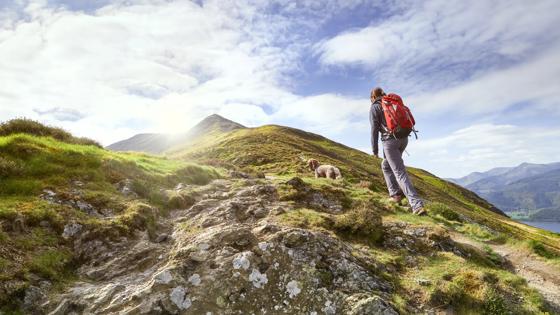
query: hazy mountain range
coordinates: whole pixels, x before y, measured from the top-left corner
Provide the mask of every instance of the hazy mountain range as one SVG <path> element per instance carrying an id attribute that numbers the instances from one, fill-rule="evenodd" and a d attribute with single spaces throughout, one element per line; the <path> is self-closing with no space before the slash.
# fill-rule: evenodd
<path id="1" fill-rule="evenodd" d="M 529 220 L 560 221 L 560 163 L 540 164 L 523 163 L 515 167 L 505 167 L 497 168 L 484 172 L 476 172 L 461 178 L 449 180 L 475 192 L 492 203 L 499 208 L 507 212 L 519 212 Z"/>

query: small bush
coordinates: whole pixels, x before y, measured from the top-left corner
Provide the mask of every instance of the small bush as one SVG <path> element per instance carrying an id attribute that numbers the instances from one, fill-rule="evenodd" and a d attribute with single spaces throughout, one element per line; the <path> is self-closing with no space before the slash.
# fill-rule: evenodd
<path id="1" fill-rule="evenodd" d="M 533 240 L 532 239 L 529 243 L 530 248 L 532 249 L 534 253 L 542 257 L 550 259 L 558 258 L 560 256 L 559 255 L 553 252 L 552 252 L 548 249 L 540 242 Z"/>
<path id="2" fill-rule="evenodd" d="M 509 311 L 504 300 L 502 296 L 500 296 L 496 289 L 490 287 L 486 289 L 484 297 L 483 314 L 494 315 L 498 315 L 505 314 L 509 313 Z"/>
<path id="3" fill-rule="evenodd" d="M 220 177 L 220 175 L 213 169 L 197 165 L 188 165 L 176 171 L 174 177 L 173 175 L 175 181 L 181 182 L 189 184 L 201 185 L 205 185 L 211 182 L 211 181 Z"/>
<path id="4" fill-rule="evenodd" d="M 355 236 L 368 238 L 368 240 L 376 241 L 380 239 L 382 235 L 381 216 L 372 206 L 364 203 L 350 210 L 343 214 L 336 216 L 334 220 L 334 228 L 338 231 L 351 236 Z"/>
<path id="5" fill-rule="evenodd" d="M 0 157 L 0 178 L 8 178 L 6 177 L 16 176 L 22 173 L 23 168 L 17 163 L 14 161 L 7 159 L 3 157 Z"/>
<path id="6" fill-rule="evenodd" d="M 128 208 L 124 211 L 126 212 L 118 218 L 118 223 L 119 223 L 129 228 L 134 229 L 141 230 L 145 229 L 151 234 L 154 230 L 156 226 L 156 218 L 158 215 L 158 210 L 146 204 L 138 202 L 135 202 L 130 204 Z"/>
<path id="7" fill-rule="evenodd" d="M 450 207 L 442 203 L 436 202 L 432 202 L 427 206 L 429 215 L 438 215 L 448 220 L 453 221 L 461 222 L 462 221 L 460 216 L 457 212 L 453 211 Z"/>
<path id="8" fill-rule="evenodd" d="M 60 128 L 47 126 L 31 119 L 21 118 L 19 119 L 14 119 L 0 124 L 0 136 L 8 136 L 8 135 L 21 133 L 44 137 L 51 137 L 60 141 L 74 144 L 87 145 L 93 145 L 102 148 L 102 146 L 96 141 L 86 138 L 81 138 L 75 137 L 65 130 Z"/>
<path id="9" fill-rule="evenodd" d="M 497 253 L 489 246 L 484 244 L 483 249 L 486 254 L 486 258 L 487 258 L 495 265 L 501 265 L 503 262 L 503 258 Z"/>
<path id="10" fill-rule="evenodd" d="M 332 221 L 328 215 L 318 212 L 314 210 L 306 209 L 297 209 L 282 214 L 280 218 L 281 221 L 289 225 L 301 228 L 323 228 L 328 230 L 331 229 Z"/>
<path id="11" fill-rule="evenodd" d="M 459 231 L 468 235 L 477 240 L 482 241 L 490 241 L 496 243 L 501 243 L 505 242 L 505 236 L 500 233 L 493 230 L 485 226 L 477 224 L 465 224 L 458 229 Z"/>
<path id="12" fill-rule="evenodd" d="M 37 256 L 33 257 L 29 267 L 30 271 L 35 272 L 42 276 L 52 280 L 61 280 L 61 275 L 65 268 L 67 264 L 71 259 L 71 255 L 66 251 L 54 250 L 50 250 L 40 254 Z"/>

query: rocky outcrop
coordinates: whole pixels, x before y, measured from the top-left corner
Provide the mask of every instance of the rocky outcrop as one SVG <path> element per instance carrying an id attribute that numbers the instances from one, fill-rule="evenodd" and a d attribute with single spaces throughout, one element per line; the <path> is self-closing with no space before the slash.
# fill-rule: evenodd
<path id="1" fill-rule="evenodd" d="M 45 307 L 50 314 L 297 314 L 397 314 L 388 301 L 393 288 L 391 284 L 379 276 L 373 262 L 354 255 L 351 247 L 333 235 L 280 225 L 274 217 L 278 210 L 291 211 L 291 204 L 280 201 L 275 187 L 263 181 L 248 179 L 217 180 L 197 191 L 195 203 L 190 208 L 173 210 L 168 217 L 158 217 L 157 234 L 167 236 L 156 241 L 145 232 L 137 232 L 133 238 L 99 239 L 88 237 L 89 232 L 75 225 L 65 226 L 65 233 L 75 246 L 83 249 L 81 257 L 85 263 L 79 268 L 80 280 L 63 293 L 53 297 Z"/>

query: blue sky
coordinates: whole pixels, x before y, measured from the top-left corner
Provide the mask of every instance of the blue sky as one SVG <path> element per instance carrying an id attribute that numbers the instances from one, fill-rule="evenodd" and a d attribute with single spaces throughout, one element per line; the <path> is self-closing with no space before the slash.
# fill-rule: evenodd
<path id="1" fill-rule="evenodd" d="M 327 1 L 247 0 L 243 1 L 101 0 L 0 1 L 0 121 L 25 116 L 65 128 L 79 135 L 94 138 L 106 144 L 143 132 L 181 133 L 209 114 L 218 113 L 249 126 L 276 123 L 311 131 L 371 153 L 368 117 L 370 88 L 379 85 L 402 96 L 417 118 L 420 139 L 411 141 L 406 159 L 408 164 L 426 169 L 440 176 L 455 177 L 499 166 L 510 166 L 525 162 L 547 163 L 560 160 L 560 30 L 560 2 L 555 0 L 527 1 L 460 1 L 456 0 L 398 1 Z"/>

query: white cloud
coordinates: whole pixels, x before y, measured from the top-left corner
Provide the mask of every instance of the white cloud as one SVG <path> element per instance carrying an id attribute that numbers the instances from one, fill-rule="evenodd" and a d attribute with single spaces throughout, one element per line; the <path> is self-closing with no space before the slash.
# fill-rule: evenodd
<path id="1" fill-rule="evenodd" d="M 46 110 L 34 109 L 33 111 L 42 116 L 50 116 L 59 121 L 77 121 L 84 118 L 86 115 L 74 109 L 67 108 L 54 107 Z"/>
<path id="2" fill-rule="evenodd" d="M 544 163 L 555 162 L 560 154 L 560 147 L 550 143 L 550 139 L 558 139 L 560 135 L 560 128 L 547 128 L 525 127 L 510 125 L 481 124 L 467 127 L 456 131 L 445 137 L 425 140 L 411 141 L 409 151 L 411 155 L 408 159 L 411 164 L 435 172 L 438 176 L 447 177 L 459 177 L 475 171 L 480 171 L 503 166 L 514 166 L 524 162 Z"/>
<path id="3" fill-rule="evenodd" d="M 471 61 L 477 56 L 482 57 L 491 53 L 518 56 L 531 49 L 530 44 L 539 44 L 548 39 L 558 39 L 558 35 L 551 31 L 557 23 L 557 14 L 560 4 L 555 0 L 540 1 L 529 5 L 524 1 L 461 1 L 432 0 L 428 1 L 410 3 L 406 11 L 384 20 L 379 24 L 373 25 L 360 29 L 348 31 L 322 42 L 317 48 L 323 62 L 327 64 L 350 63 L 359 63 L 373 65 L 389 60 L 393 63 L 416 63 L 428 60 L 439 62 L 435 57 L 443 57 L 445 53 L 454 52 L 454 55 L 446 56 L 446 60 L 450 59 Z M 392 60 L 396 56 L 401 60 Z"/>
<path id="4" fill-rule="evenodd" d="M 528 56 L 559 43 L 560 33 L 552 31 L 557 27 L 560 2 L 553 0 L 544 0 L 529 4 L 523 0 L 510 1 L 506 0 L 492 1 L 429 0 L 410 2 L 404 11 L 367 27 L 343 32 L 316 45 L 316 53 L 324 65 L 335 66 L 361 66 L 373 71 L 376 81 L 413 91 L 428 87 L 445 87 L 461 81 L 466 77 L 475 76 L 482 72 L 492 70 L 524 60 Z"/>
<path id="5" fill-rule="evenodd" d="M 256 17 L 250 17 L 255 12 L 248 3 L 224 4 L 214 1 L 206 2 L 203 7 L 188 1 L 143 1 L 131 6 L 118 2 L 101 8 L 92 15 L 49 7 L 40 1 L 33 1 L 25 5 L 17 22 L 4 27 L 0 33 L 0 119 L 24 116 L 63 126 L 80 135 L 87 135 L 107 143 L 117 140 L 126 133 L 131 134 L 142 131 L 181 132 L 207 114 L 232 110 L 224 109 L 235 104 L 268 104 L 272 107 L 296 97 L 282 87 L 283 71 L 289 71 L 298 52 L 287 53 L 272 44 L 280 24 L 267 25 Z M 59 115 L 43 115 L 53 107 L 70 108 L 89 116 L 76 123 L 68 121 Z M 264 117 L 261 107 L 245 107 L 243 112 L 254 121 Z M 145 125 L 130 126 L 127 121 L 143 121 Z M 119 126 L 120 132 L 114 132 L 114 126 Z"/>
<path id="6" fill-rule="evenodd" d="M 417 106 L 419 111 L 428 112 L 440 112 L 445 111 L 450 112 L 471 114 L 492 113 L 498 113 L 509 107 L 516 105 L 522 102 L 531 102 L 533 107 L 539 106 L 552 109 L 546 112 L 555 113 L 554 109 L 560 102 L 560 90 L 558 86 L 560 75 L 560 47 L 538 56 L 534 59 L 516 66 L 484 75 L 450 88 L 439 91 L 435 90 L 428 93 L 411 96 L 409 101 Z"/>
<path id="7" fill-rule="evenodd" d="M 368 117 L 370 106 L 370 101 L 366 99 L 356 99 L 334 94 L 323 94 L 319 95 L 301 98 L 295 101 L 283 104 L 282 106 L 272 117 L 275 121 L 284 122 L 290 125 L 301 126 L 306 126 L 307 130 L 314 131 L 330 137 L 335 136 L 339 136 L 344 132 L 353 132 L 356 127 L 364 128 L 364 117 L 369 125 Z"/>

